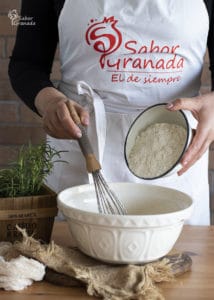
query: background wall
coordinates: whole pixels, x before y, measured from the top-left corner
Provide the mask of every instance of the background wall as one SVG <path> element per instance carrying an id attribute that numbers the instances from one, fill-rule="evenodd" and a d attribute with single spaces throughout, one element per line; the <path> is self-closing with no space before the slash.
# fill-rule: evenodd
<path id="1" fill-rule="evenodd" d="M 37 143 L 43 140 L 45 136 L 44 132 L 42 128 L 40 119 L 23 104 L 16 95 L 11 88 L 7 73 L 8 64 L 15 40 L 16 26 L 12 26 L 8 14 L 9 10 L 16 9 L 20 15 L 20 0 L 0 0 L 0 168 L 7 166 L 10 161 L 15 159 L 18 150 L 21 145 L 29 142 L 29 140 L 33 143 Z M 212 219 L 212 223 L 214 223 L 214 143 L 210 148 L 209 174 L 210 186 Z M 206 55 L 204 68 L 202 78 L 202 85 L 201 92 L 206 94 L 210 89 L 210 73 L 208 68 L 209 64 L 208 54 Z M 52 75 L 53 80 L 60 78 L 60 72 L 58 54 L 57 52 L 53 66 Z"/>

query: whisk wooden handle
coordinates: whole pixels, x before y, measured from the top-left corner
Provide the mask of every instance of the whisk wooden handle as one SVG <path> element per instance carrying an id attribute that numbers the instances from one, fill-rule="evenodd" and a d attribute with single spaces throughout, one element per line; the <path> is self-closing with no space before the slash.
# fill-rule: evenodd
<path id="1" fill-rule="evenodd" d="M 78 139 L 78 142 L 82 152 L 85 158 L 87 171 L 90 173 L 92 173 L 101 169 L 101 165 L 100 164 L 97 160 L 93 152 L 93 150 L 90 141 L 89 141 L 85 127 L 81 124 L 81 121 L 79 115 L 78 115 L 74 106 L 71 101 L 67 101 L 66 104 L 70 113 L 71 116 L 75 123 L 80 129 L 82 133 L 82 137 Z"/>
<path id="2" fill-rule="evenodd" d="M 85 157 L 87 171 L 90 173 L 92 173 L 100 170 L 101 169 L 101 165 L 100 164 L 97 160 L 94 154 L 92 152 L 91 154 L 87 154 Z"/>

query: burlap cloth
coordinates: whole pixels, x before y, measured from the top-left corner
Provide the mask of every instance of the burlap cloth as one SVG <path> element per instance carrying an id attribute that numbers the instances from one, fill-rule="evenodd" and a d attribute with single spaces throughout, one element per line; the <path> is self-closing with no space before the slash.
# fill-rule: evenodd
<path id="1" fill-rule="evenodd" d="M 174 280 L 174 277 L 190 269 L 191 264 L 191 260 L 188 256 L 181 254 L 176 254 L 163 258 L 158 261 L 141 265 L 115 265 L 103 263 L 87 256 L 75 248 L 70 248 L 59 246 L 52 241 L 50 244 L 42 244 L 37 240 L 28 236 L 24 230 L 21 230 L 23 235 L 23 241 L 17 242 L 13 245 L 13 252 L 14 249 L 23 255 L 28 257 L 33 258 L 42 263 L 48 268 L 54 271 L 55 275 L 60 274 L 66 278 L 70 278 L 71 285 L 83 284 L 86 287 L 88 295 L 100 297 L 105 300 L 125 300 L 144 299 L 148 300 L 165 299 L 156 284 L 160 282 L 169 282 Z"/>

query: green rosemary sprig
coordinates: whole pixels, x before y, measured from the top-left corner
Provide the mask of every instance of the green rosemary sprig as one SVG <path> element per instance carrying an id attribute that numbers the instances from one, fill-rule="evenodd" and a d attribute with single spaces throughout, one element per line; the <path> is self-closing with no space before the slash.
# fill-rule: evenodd
<path id="1" fill-rule="evenodd" d="M 42 143 L 38 145 L 32 145 L 30 142 L 27 146 L 23 146 L 20 150 L 16 162 L 13 162 L 9 168 L 0 170 L 0 197 L 14 197 L 30 195 L 38 195 L 44 182 L 46 178 L 51 172 L 55 163 L 58 162 L 62 162 L 61 157 L 61 153 L 66 151 L 57 151 L 47 143 Z"/>

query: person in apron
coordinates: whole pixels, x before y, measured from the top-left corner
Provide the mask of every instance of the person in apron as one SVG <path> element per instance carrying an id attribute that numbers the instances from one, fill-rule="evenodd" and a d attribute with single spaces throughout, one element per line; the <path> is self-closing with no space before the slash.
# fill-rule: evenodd
<path id="1" fill-rule="evenodd" d="M 65 103 L 68 99 L 74 102 L 83 124 L 88 126 L 88 134 L 91 141 L 96 155 L 102 166 L 102 172 L 107 182 L 134 182 L 154 184 L 178 189 L 191 195 L 195 203 L 195 209 L 189 224 L 205 225 L 209 224 L 208 154 L 207 149 L 214 136 L 213 132 L 209 135 L 207 143 L 203 142 L 205 138 L 204 122 L 212 129 L 214 107 L 210 104 L 213 100 L 213 94 L 199 97 L 200 82 L 209 29 L 209 19 L 206 7 L 202 0 L 182 0 L 178 1 L 166 0 L 146 0 L 142 1 L 112 0 L 77 0 L 66 0 L 60 13 L 58 24 L 60 57 L 62 78 L 57 87 L 58 91 L 52 87 L 47 87 L 40 90 L 35 99 L 35 105 L 38 111 L 43 117 L 45 131 L 49 133 L 48 141 L 57 150 L 68 150 L 61 157 L 69 163 L 65 164 L 55 164 L 53 172 L 48 178 L 48 185 L 57 192 L 72 186 L 84 184 L 89 182 L 89 177 L 86 171 L 84 158 L 75 139 L 81 134 L 69 115 Z M 124 144 L 126 135 L 132 123 L 139 113 L 147 107 L 161 102 L 167 102 L 169 110 L 186 109 L 191 128 L 197 128 L 196 137 L 186 154 L 183 161 L 183 168 L 179 174 L 154 180 L 149 182 L 136 177 L 129 171 L 124 158 Z M 199 152 L 197 146 L 199 141 L 205 146 Z M 207 120 L 197 125 L 197 118 L 200 122 L 204 115 Z M 195 119 L 190 111 L 194 112 Z M 58 127 L 59 119 L 61 123 Z"/>

